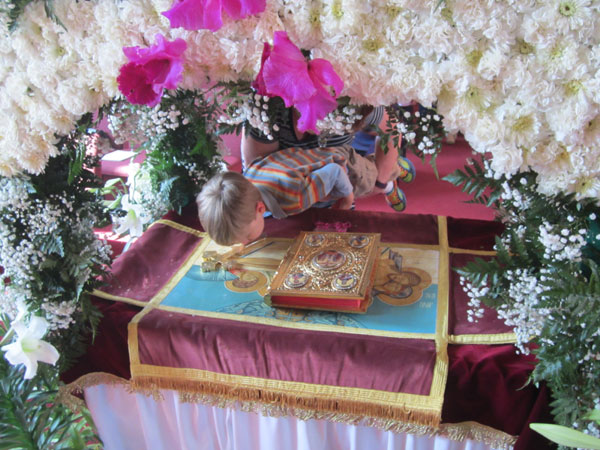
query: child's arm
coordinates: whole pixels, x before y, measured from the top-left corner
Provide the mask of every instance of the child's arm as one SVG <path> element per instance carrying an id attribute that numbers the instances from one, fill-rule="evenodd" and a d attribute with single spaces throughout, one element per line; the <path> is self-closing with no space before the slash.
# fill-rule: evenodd
<path id="1" fill-rule="evenodd" d="M 252 162 L 278 150 L 279 146 L 279 141 L 276 140 L 267 142 L 261 142 L 254 138 L 249 134 L 247 134 L 245 128 L 242 133 L 241 144 L 241 154 L 244 168 L 248 167 Z"/>

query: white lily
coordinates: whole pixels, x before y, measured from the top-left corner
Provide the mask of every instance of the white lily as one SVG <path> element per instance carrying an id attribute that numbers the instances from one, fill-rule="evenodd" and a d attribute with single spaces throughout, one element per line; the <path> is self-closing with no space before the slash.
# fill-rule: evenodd
<path id="1" fill-rule="evenodd" d="M 24 364 L 26 368 L 24 379 L 32 379 L 37 374 L 38 361 L 54 365 L 59 358 L 59 354 L 55 347 L 41 339 L 46 333 L 48 327 L 48 323 L 44 318 L 37 316 L 32 316 L 28 326 L 21 320 L 12 321 L 12 330 L 16 331 L 17 337 L 16 341 L 10 344 L 3 346 L 2 350 L 6 352 L 5 356 L 11 365 Z"/>
<path id="2" fill-rule="evenodd" d="M 144 223 L 145 224 L 149 222 L 150 218 L 144 211 L 142 206 L 138 204 L 130 202 L 128 195 L 122 198 L 122 209 L 128 213 L 124 216 L 117 219 L 117 226 L 114 230 L 116 234 L 121 234 L 128 232 L 131 237 L 137 237 L 142 235 Z"/>

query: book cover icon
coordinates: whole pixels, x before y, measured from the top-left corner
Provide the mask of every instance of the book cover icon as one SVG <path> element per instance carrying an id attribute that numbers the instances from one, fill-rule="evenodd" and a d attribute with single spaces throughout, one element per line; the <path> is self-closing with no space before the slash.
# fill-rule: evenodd
<path id="1" fill-rule="evenodd" d="M 272 306 L 358 313 L 365 313 L 372 301 L 371 292 L 374 280 L 380 237 L 380 233 L 301 232 L 289 249 L 273 278 L 265 301 Z"/>

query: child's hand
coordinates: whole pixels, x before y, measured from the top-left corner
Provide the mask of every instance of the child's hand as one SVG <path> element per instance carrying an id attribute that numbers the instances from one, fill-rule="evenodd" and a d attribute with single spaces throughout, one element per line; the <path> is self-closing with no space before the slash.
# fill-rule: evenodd
<path id="1" fill-rule="evenodd" d="M 335 203 L 334 208 L 341 209 L 351 209 L 351 207 L 354 201 L 354 194 L 352 193 L 347 196 L 340 199 Z"/>

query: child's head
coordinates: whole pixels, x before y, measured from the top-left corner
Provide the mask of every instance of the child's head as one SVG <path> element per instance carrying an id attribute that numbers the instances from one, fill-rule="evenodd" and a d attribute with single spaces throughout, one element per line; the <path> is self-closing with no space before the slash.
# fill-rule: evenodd
<path id="1" fill-rule="evenodd" d="M 266 209 L 258 189 L 240 173 L 230 171 L 217 174 L 206 183 L 197 198 L 198 212 L 201 224 L 215 242 L 221 245 L 232 245 L 236 243 L 246 244 L 255 240 L 262 234 L 264 227 L 264 221 L 263 214 Z"/>

